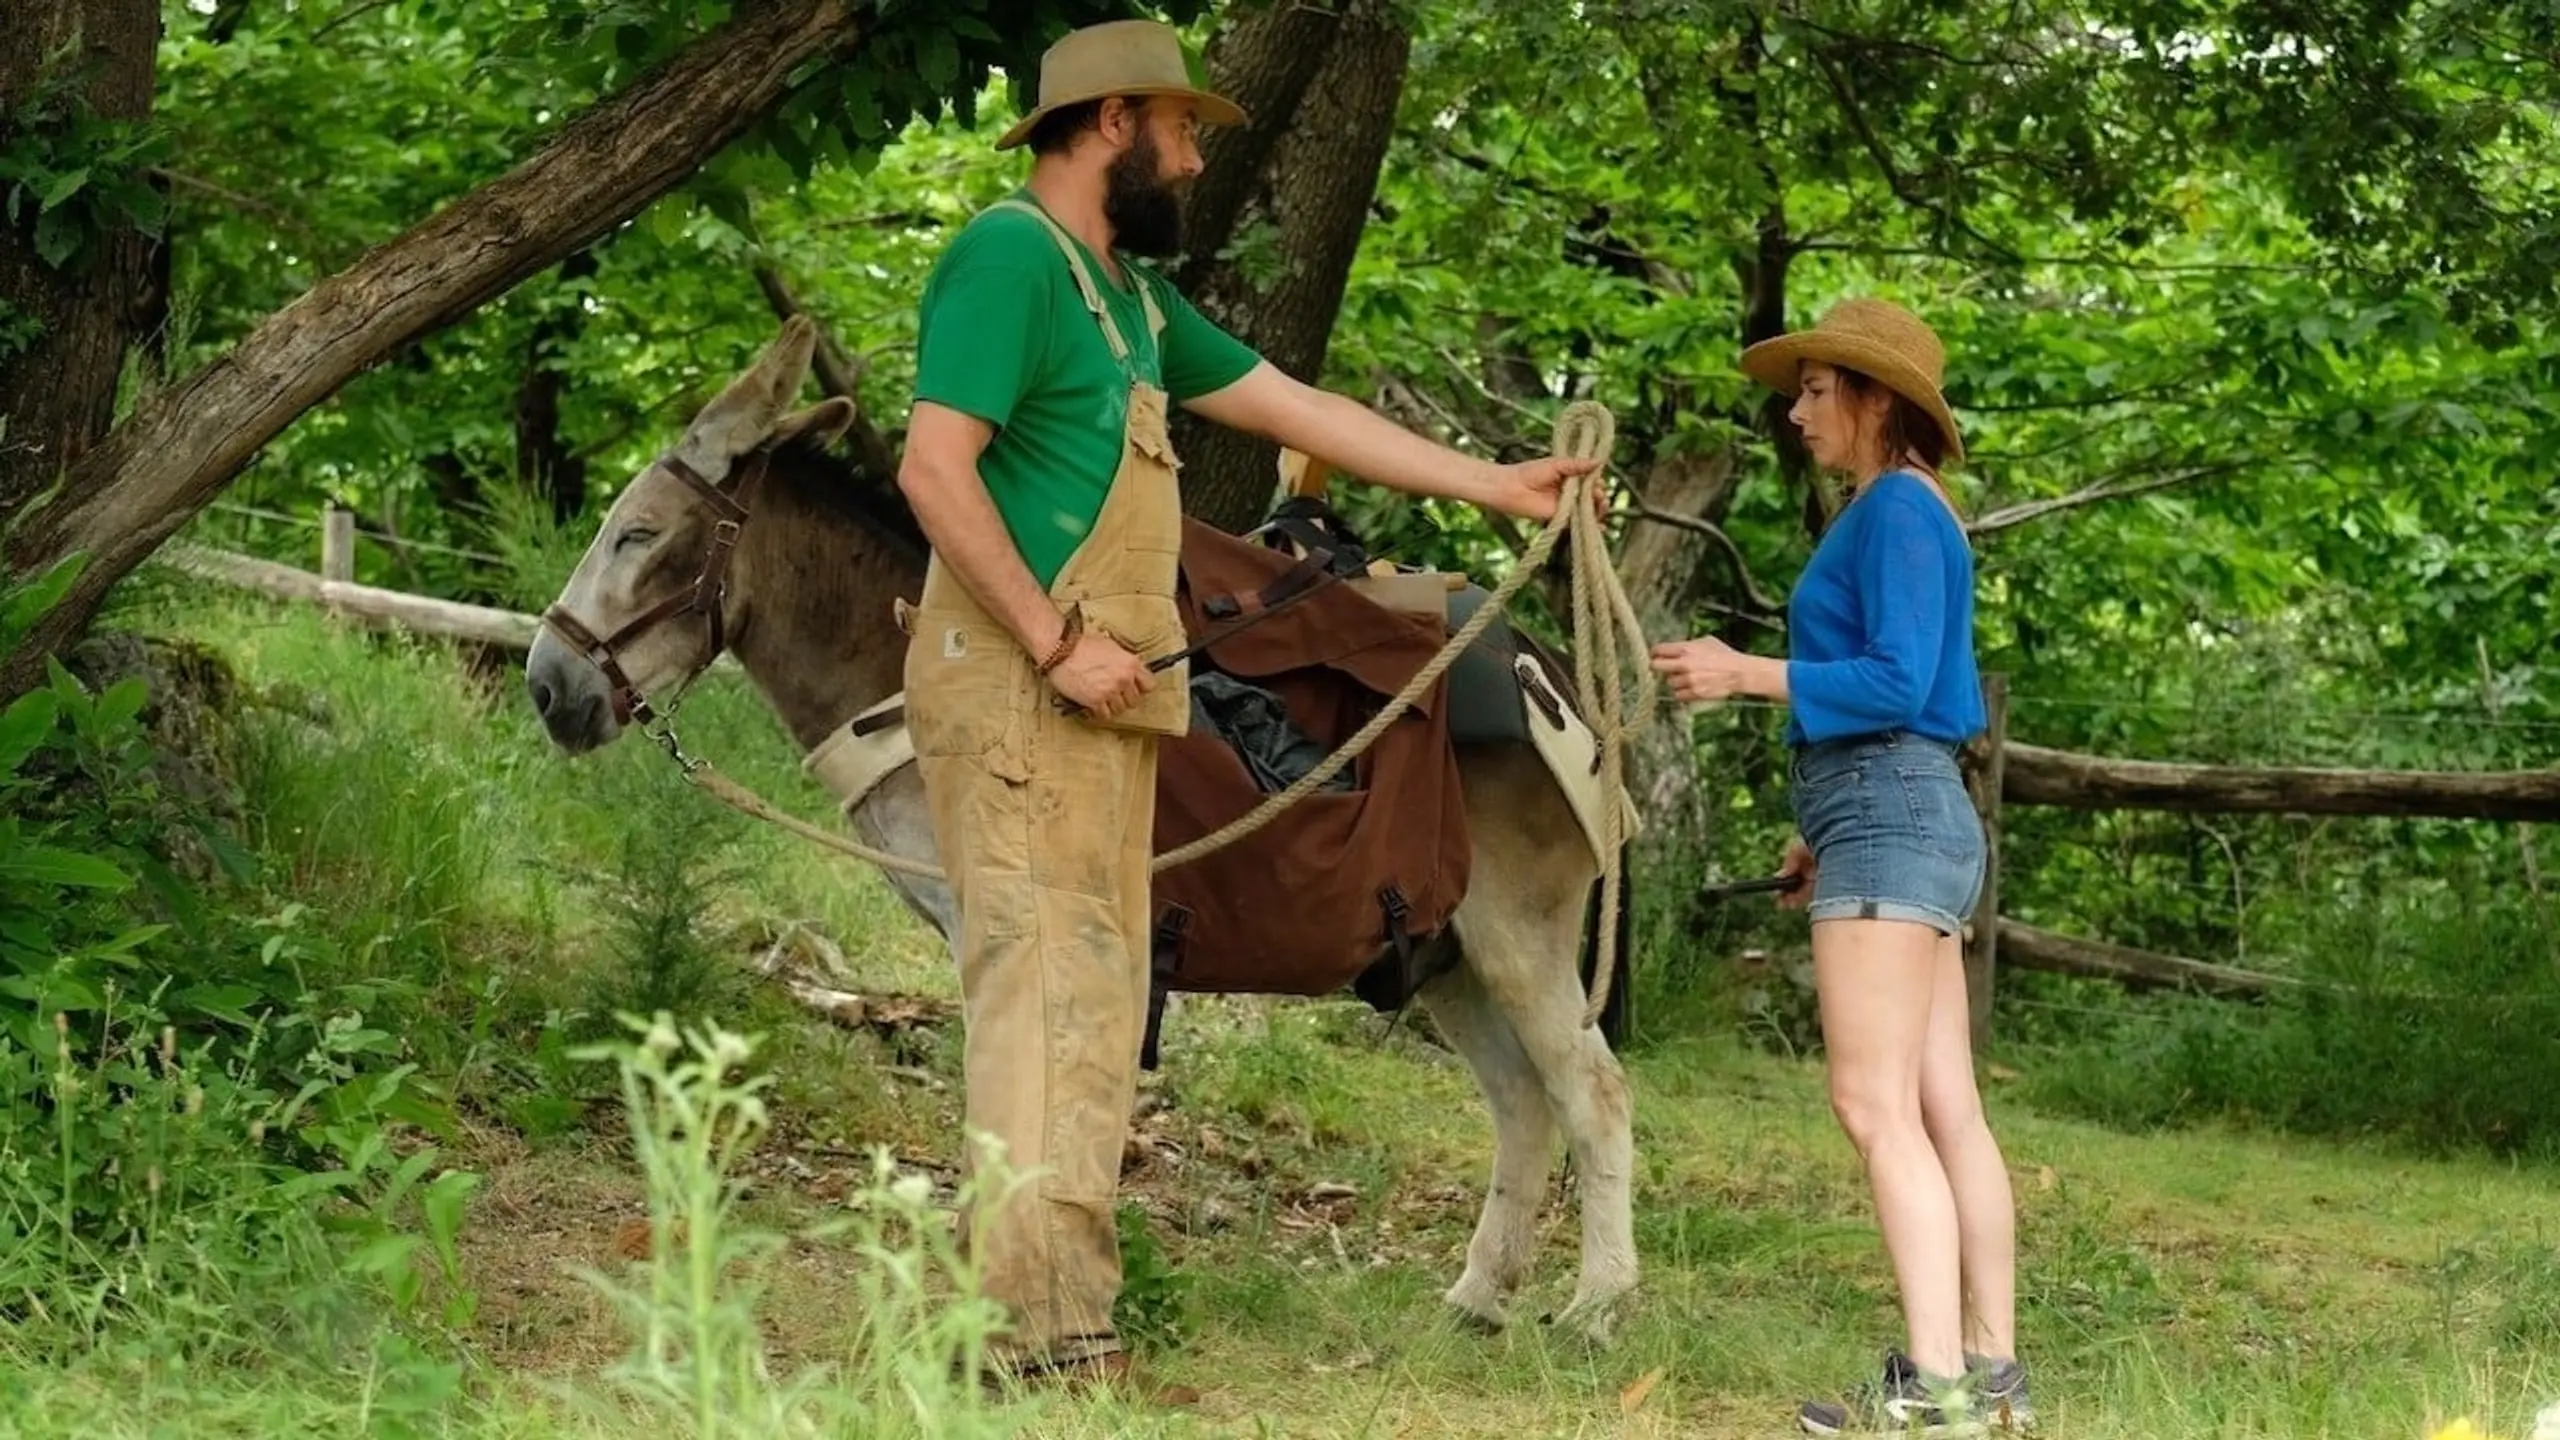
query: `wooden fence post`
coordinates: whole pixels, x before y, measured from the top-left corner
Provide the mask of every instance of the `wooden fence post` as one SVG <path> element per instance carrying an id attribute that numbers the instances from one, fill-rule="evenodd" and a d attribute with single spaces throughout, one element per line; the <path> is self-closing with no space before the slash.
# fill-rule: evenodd
<path id="1" fill-rule="evenodd" d="M 1969 785 L 1986 841 L 1985 871 L 1981 896 L 1972 918 L 1965 963 L 1972 1044 L 1977 1053 L 1988 1046 L 1999 935 L 1999 884 L 2001 849 L 2001 796 L 2005 769 L 2007 696 L 2005 674 L 1993 673 L 1981 677 L 1986 719 L 1984 733 L 1972 748 Z"/>
<path id="2" fill-rule="evenodd" d="M 355 519 L 352 511 L 332 503 L 325 507 L 323 516 L 321 576 L 325 580 L 347 582 L 353 579 Z"/>

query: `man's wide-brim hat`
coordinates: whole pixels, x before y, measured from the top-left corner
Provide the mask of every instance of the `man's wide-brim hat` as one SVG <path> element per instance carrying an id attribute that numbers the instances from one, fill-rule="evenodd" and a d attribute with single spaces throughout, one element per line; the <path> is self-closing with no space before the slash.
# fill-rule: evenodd
<path id="1" fill-rule="evenodd" d="M 1959 429 L 1941 389 L 1945 350 L 1935 333 L 1912 313 L 1887 301 L 1860 298 L 1842 302 L 1826 313 L 1812 328 L 1775 337 L 1745 349 L 1740 363 L 1747 376 L 1785 395 L 1794 396 L 1800 388 L 1800 364 L 1809 360 L 1857 370 L 1917 404 L 1933 418 L 1946 439 L 1948 464 L 1962 460 L 1963 448 Z"/>
<path id="2" fill-rule="evenodd" d="M 1003 134 L 995 147 L 1002 151 L 1022 144 L 1041 119 L 1059 108 L 1114 96 L 1177 96 L 1194 100 L 1203 123 L 1237 126 L 1246 122 L 1245 112 L 1235 103 L 1202 87 L 1194 78 L 1175 30 L 1159 22 L 1127 19 L 1077 29 L 1050 46 L 1041 60 L 1037 106 Z"/>

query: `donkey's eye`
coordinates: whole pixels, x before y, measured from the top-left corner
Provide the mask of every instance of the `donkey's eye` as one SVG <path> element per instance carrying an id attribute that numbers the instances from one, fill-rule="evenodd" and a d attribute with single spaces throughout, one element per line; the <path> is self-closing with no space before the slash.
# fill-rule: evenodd
<path id="1" fill-rule="evenodd" d="M 625 549 L 638 545 L 644 545 L 653 541 L 658 537 L 656 531 L 636 526 L 625 530 L 616 539 L 616 549 Z"/>

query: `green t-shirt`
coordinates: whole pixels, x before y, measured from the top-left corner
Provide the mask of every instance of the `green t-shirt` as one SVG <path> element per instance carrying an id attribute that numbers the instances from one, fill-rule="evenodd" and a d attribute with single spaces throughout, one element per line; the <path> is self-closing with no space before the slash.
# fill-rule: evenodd
<path id="1" fill-rule="evenodd" d="M 1121 461 L 1129 383 L 1050 231 L 1036 215 L 996 207 L 972 219 L 937 262 L 921 299 L 915 396 L 986 420 L 997 432 L 982 456 L 979 469 L 996 507 L 1038 584 L 1048 586 L 1091 528 Z M 1090 250 L 1074 240 L 1115 322 L 1138 377 L 1163 389 L 1176 404 L 1241 380 L 1261 357 L 1195 309 L 1164 278 L 1124 259 L 1125 279 L 1149 286 L 1164 321 L 1160 341 L 1152 344 L 1138 291 L 1119 286 Z M 1036 204 L 1026 189 L 1012 197 Z"/>

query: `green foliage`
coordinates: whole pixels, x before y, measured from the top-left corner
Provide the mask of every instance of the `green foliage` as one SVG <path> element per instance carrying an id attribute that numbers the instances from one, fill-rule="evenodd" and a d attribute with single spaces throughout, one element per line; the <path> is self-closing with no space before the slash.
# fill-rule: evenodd
<path id="1" fill-rule="evenodd" d="M 27 235 L 37 257 L 56 270 L 74 268 L 101 233 L 130 228 L 158 238 L 166 221 L 166 203 L 146 173 L 166 157 L 165 136 L 149 123 L 99 117 L 79 94 L 85 78 L 73 68 L 46 67 L 29 94 L 0 105 L 0 222 Z M 0 358 L 25 342 L 11 343 L 17 326 L 0 310 Z"/>
<path id="2" fill-rule="evenodd" d="M 93 694 L 55 660 L 49 681 L 0 716 L 0 1149 L 0 1296 L 65 1344 L 82 1348 L 118 1338 L 166 1341 L 193 1350 L 271 1343 L 266 1326 L 287 1321 L 317 1346 L 342 1329 L 357 1286 L 378 1280 L 397 1309 L 417 1303 L 430 1259 L 450 1286 L 467 1174 L 427 1177 L 439 1153 L 404 1136 L 408 1124 L 432 1120 L 389 1033 L 366 1024 L 364 987 L 315 985 L 305 973 L 295 910 L 257 920 L 214 906 L 172 867 L 171 832 L 205 834 L 210 826 L 158 791 L 138 677 Z M 85 562 L 76 558 L 0 594 L 0 644 L 14 643 L 57 601 Z M 200 1321 L 184 1339 L 156 1327 L 181 1313 Z M 411 1232 L 404 1205 L 415 1195 L 425 1233 Z M 468 1317 L 469 1298 L 453 1296 L 447 1321 Z"/>
<path id="3" fill-rule="evenodd" d="M 1174 1265 L 1151 1230 L 1145 1207 L 1124 1199 L 1114 1210 L 1122 1272 L 1122 1288 L 1113 1313 L 1113 1326 L 1125 1343 L 1135 1347 L 1176 1346 L 1185 1340 L 1192 1328 L 1188 1299 L 1197 1282 Z"/>
<path id="4" fill-rule="evenodd" d="M 2544 1088 L 2513 1083 L 2560 1063 L 2560 945 L 2529 905 L 2468 894 L 2424 900 L 2365 899 L 2298 920 L 2308 930 L 2294 983 L 2259 1005 L 2173 1000 L 2130 1010 L 2107 1030 L 2030 1061 L 2031 1092 L 2041 1105 L 2146 1128 L 2210 1117 L 2260 1122 L 2334 1138 L 2381 1137 L 2426 1155 L 2476 1149 L 2543 1160 L 2560 1159 L 2560 1103 Z"/>
<path id="5" fill-rule="evenodd" d="M 578 254 L 362 375 L 279 437 L 232 498 L 295 515 L 329 495 L 400 536 L 470 551 L 509 553 L 506 491 L 530 489 L 535 456 L 564 457 L 591 474 L 599 501 L 770 338 L 773 322 L 752 268 L 770 262 L 821 316 L 911 312 L 920 265 L 895 261 L 904 285 L 890 281 L 877 252 L 922 249 L 931 236 L 867 233 L 860 223 L 880 186 L 921 168 L 935 195 L 902 196 L 899 204 L 950 216 L 987 189 L 983 175 L 954 185 L 945 164 L 910 168 L 883 152 L 952 111 L 971 121 L 991 99 L 1028 96 L 1041 50 L 1068 27 L 1130 14 L 1124 0 L 973 0 L 969 3 L 858 5 L 847 29 L 859 42 L 802 71 L 785 102 L 641 214 Z M 174 9 L 161 50 L 159 116 L 175 147 L 170 163 L 194 182 L 175 194 L 173 279 L 185 325 L 170 345 L 174 374 L 207 362 L 264 318 L 363 252 L 528 158 L 570 118 L 612 95 L 731 17 L 733 5 L 654 0 L 606 5 L 465 3 L 391 7 L 338 0 L 290 9 L 251 6 L 228 18 Z M 492 601 L 517 582 L 507 567 L 429 551 L 392 558 L 364 545 L 358 578 Z M 218 521 L 218 543 L 308 559 L 308 532 Z M 556 425 L 522 414 L 518 406 L 538 374 L 568 377 Z M 902 410 L 893 364 L 865 374 L 866 401 Z M 1164 7 L 1182 22 L 1201 13 L 1200 0 Z"/>
<path id="6" fill-rule="evenodd" d="M 736 841 L 738 819 L 660 774 L 655 785 L 616 787 L 627 801 L 613 869 L 591 879 L 604 929 L 604 949 L 615 961 L 592 974 L 584 1007 L 598 1017 L 621 1012 L 707 1015 L 731 1014 L 744 997 L 749 975 L 740 960 L 734 938 L 717 918 L 721 893 L 748 877 L 748 867 L 722 853 Z"/>

